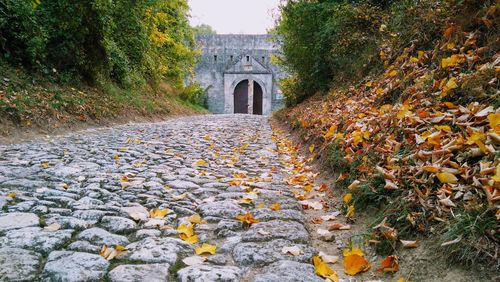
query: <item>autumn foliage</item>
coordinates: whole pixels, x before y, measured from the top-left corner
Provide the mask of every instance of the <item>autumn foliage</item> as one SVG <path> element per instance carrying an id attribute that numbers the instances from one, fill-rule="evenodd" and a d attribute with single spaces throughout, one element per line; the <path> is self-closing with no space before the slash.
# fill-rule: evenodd
<path id="1" fill-rule="evenodd" d="M 317 95 L 277 115 L 300 132 L 308 146 L 314 145 L 316 156 L 332 160 L 338 187 L 348 189 L 343 192 L 345 213 L 359 214 L 369 204 L 380 208 L 383 222 L 373 229 L 370 240 L 376 244 L 387 240 L 395 247 L 401 233 L 427 235 L 432 232 L 440 234 L 438 242 L 449 249 L 451 254 L 463 254 L 472 248 L 480 259 L 498 262 L 499 241 L 497 231 L 500 218 L 500 163 L 499 159 L 500 133 L 499 87 L 500 59 L 498 36 L 499 6 L 492 1 L 465 1 L 452 5 L 451 1 L 422 1 L 428 8 L 418 11 L 408 6 L 405 11 L 426 22 L 432 22 L 439 33 L 420 34 L 412 39 L 406 38 L 415 28 L 411 27 L 405 32 L 398 32 L 399 27 L 390 26 L 394 19 L 377 23 L 382 36 L 376 54 L 384 66 L 380 73 L 352 81 L 350 86 L 342 89 L 333 86 L 327 95 Z M 397 259 L 393 257 L 380 268 L 384 271 L 397 271 Z"/>

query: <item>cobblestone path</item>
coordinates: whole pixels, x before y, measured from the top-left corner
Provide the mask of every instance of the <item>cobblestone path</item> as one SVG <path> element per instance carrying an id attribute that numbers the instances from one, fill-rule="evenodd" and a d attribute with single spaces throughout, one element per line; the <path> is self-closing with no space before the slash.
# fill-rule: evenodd
<path id="1" fill-rule="evenodd" d="M 324 281 L 315 275 L 311 260 L 315 250 L 309 245 L 310 237 L 303 224 L 305 220 L 301 208 L 284 182 L 276 149 L 271 137 L 272 131 L 265 117 L 242 115 L 217 115 L 182 118 L 162 123 L 117 126 L 112 128 L 93 129 L 53 138 L 0 147 L 0 280 L 5 281 L 185 281 Z M 216 254 L 196 256 L 195 249 L 205 243 L 216 246 Z M 248 213 L 261 222 L 246 225 L 235 217 Z M 298 247 L 301 253 L 296 256 L 283 252 L 283 247 Z"/>

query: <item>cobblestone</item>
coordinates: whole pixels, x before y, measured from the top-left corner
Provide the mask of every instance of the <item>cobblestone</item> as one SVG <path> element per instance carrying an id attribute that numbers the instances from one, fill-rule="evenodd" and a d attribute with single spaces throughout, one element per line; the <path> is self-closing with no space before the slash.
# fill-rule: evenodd
<path id="1" fill-rule="evenodd" d="M 214 115 L 181 118 L 159 123 L 135 124 L 87 130 L 18 144 L 0 146 L 0 275 L 8 280 L 73 281 L 198 281 L 323 281 L 314 274 L 311 258 L 316 252 L 310 244 L 310 236 L 304 226 L 304 218 L 301 208 L 283 181 L 276 147 L 271 137 L 272 131 L 266 117 L 246 115 Z M 183 241 L 176 229 L 182 224 L 189 224 L 188 216 L 197 215 L 207 222 L 195 224 L 194 231 L 199 241 L 193 245 Z M 181 260 L 195 255 L 195 248 L 205 242 L 217 246 L 216 254 L 209 257 L 201 264 L 187 265 Z M 98 254 L 103 245 L 113 248 L 126 247 L 126 251 L 109 261 Z M 248 226 L 235 218 L 248 212 L 261 222 Z M 302 253 L 297 256 L 282 253 L 282 247 L 298 246 Z M 169 210 L 165 216 L 154 216 L 152 209 Z M 269 207 L 277 202 L 281 207 L 278 211 Z"/>

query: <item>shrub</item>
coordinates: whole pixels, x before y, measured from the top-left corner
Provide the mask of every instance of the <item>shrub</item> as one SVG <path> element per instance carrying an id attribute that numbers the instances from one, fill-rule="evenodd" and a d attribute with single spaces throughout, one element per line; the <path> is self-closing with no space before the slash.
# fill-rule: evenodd
<path id="1" fill-rule="evenodd" d="M 183 100 L 191 103 L 197 105 L 207 108 L 206 107 L 207 91 L 201 87 L 201 85 L 197 83 L 192 83 L 185 88 L 183 92 L 181 92 L 180 97 Z"/>

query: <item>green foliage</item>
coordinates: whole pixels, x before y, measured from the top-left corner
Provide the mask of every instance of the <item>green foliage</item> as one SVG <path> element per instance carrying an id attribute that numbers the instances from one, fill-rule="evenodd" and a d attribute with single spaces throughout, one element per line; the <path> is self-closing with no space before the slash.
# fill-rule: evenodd
<path id="1" fill-rule="evenodd" d="M 193 29 L 195 35 L 211 35 L 216 34 L 216 32 L 210 25 L 204 24 L 199 24 L 201 25 L 194 26 Z"/>
<path id="2" fill-rule="evenodd" d="M 167 79 L 180 87 L 185 77 L 191 74 L 195 56 L 194 39 L 187 17 L 189 9 L 186 0 L 177 0 L 163 1 L 159 0 L 143 1 L 124 0 L 112 1 L 102 0 L 80 1 L 59 0 L 49 1 L 27 1 L 7 0 L 0 3 L 0 51 L 4 59 L 14 64 L 21 64 L 26 67 L 39 69 L 46 73 L 56 72 L 60 74 L 69 73 L 74 77 L 82 77 L 88 81 L 105 83 L 106 80 L 112 80 L 127 88 L 148 83 L 156 86 L 161 79 Z"/>
<path id="3" fill-rule="evenodd" d="M 477 206 L 472 209 L 458 211 L 452 221 L 448 223 L 441 237 L 440 243 L 448 242 L 459 239 L 457 243 L 449 245 L 445 247 L 447 256 L 452 260 L 461 262 L 467 265 L 473 265 L 482 262 L 491 263 L 493 259 L 497 263 L 496 267 L 499 267 L 495 254 L 499 251 L 497 230 L 499 226 L 495 216 L 495 211 L 481 206 Z"/>
<path id="4" fill-rule="evenodd" d="M 201 85 L 197 83 L 193 83 L 189 85 L 188 85 L 180 95 L 180 98 L 185 101 L 189 102 L 192 104 L 204 107 L 206 107 L 207 91 L 201 87 Z"/>
<path id="5" fill-rule="evenodd" d="M 332 142 L 329 146 L 328 159 L 328 163 L 333 171 L 336 173 L 341 173 L 349 171 L 349 164 L 346 159 L 345 161 L 344 155 L 345 156 L 344 152 L 343 152 L 341 144 L 337 141 L 336 142 Z"/>
<path id="6" fill-rule="evenodd" d="M 384 14 L 380 9 L 389 5 L 390 1 L 352 1 L 330 0 L 319 1 L 298 0 L 286 2 L 280 6 L 281 16 L 274 32 L 282 42 L 283 53 L 280 59 L 282 63 L 294 77 L 296 86 L 287 85 L 283 91 L 288 105 L 293 105 L 318 92 L 326 91 L 332 83 L 345 82 L 360 78 L 381 65 L 377 55 L 381 34 L 379 30 Z"/>

